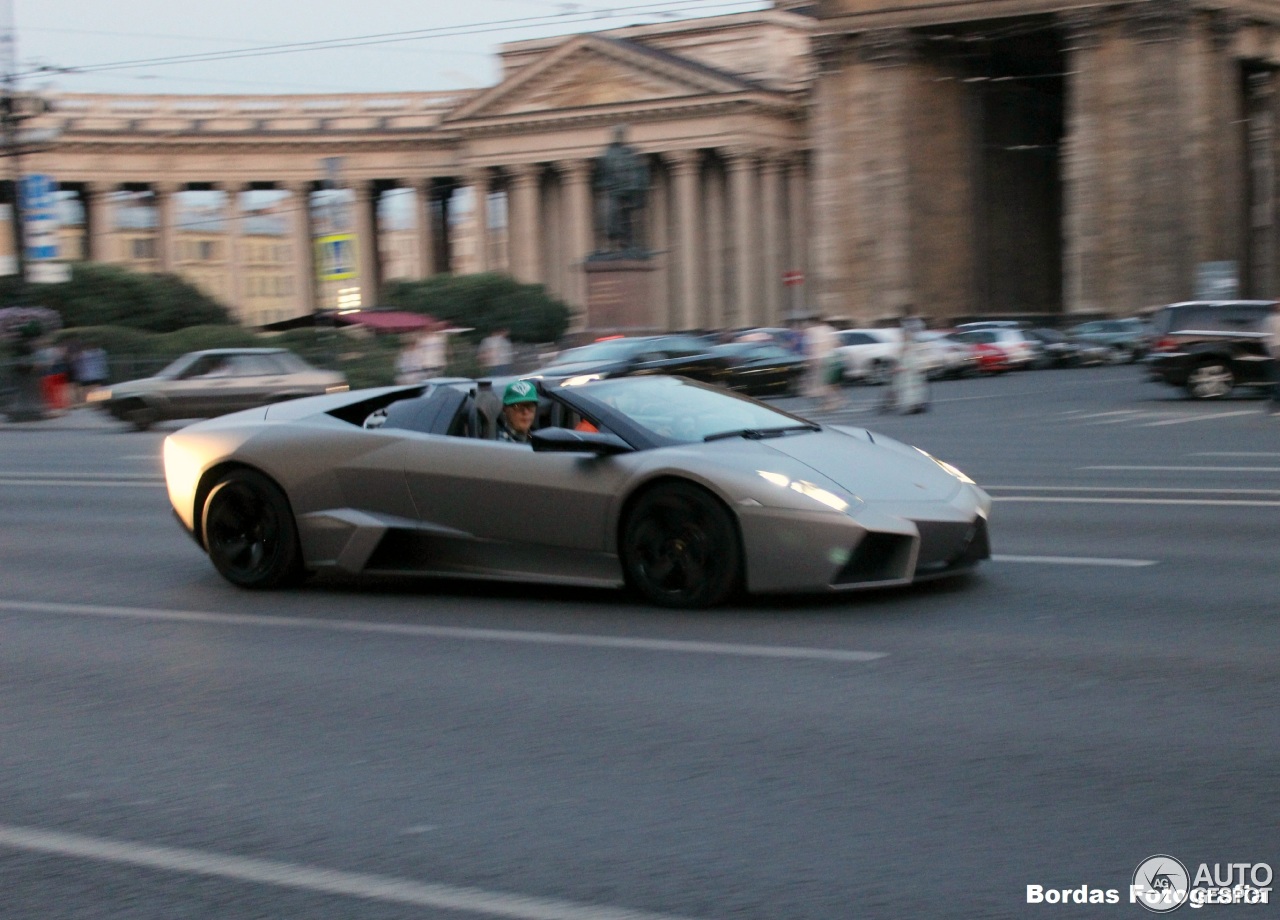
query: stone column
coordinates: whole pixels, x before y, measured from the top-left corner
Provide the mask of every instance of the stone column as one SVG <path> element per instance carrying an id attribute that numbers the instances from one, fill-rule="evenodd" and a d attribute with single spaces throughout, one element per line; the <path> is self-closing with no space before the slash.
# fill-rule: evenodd
<path id="1" fill-rule="evenodd" d="M 569 264 L 569 283 L 566 295 L 567 303 L 582 311 L 586 306 L 586 285 L 583 264 L 593 247 L 592 221 L 593 213 L 591 198 L 591 160 L 568 160 L 559 164 L 565 188 L 565 200 L 566 222 L 564 233 L 567 243 L 566 251 Z"/>
<path id="2" fill-rule="evenodd" d="M 697 259 L 699 230 L 698 193 L 701 160 L 699 150 L 682 150 L 664 154 L 673 176 L 675 207 L 675 266 L 678 278 L 673 320 L 678 329 L 692 329 L 698 327 L 698 305 L 700 270 Z"/>
<path id="3" fill-rule="evenodd" d="M 99 183 L 86 183 L 84 187 L 85 228 L 86 236 L 85 254 L 90 261 L 106 263 L 111 261 L 110 242 L 113 233 L 111 200 L 112 187 Z"/>
<path id="4" fill-rule="evenodd" d="M 538 243 L 540 220 L 540 180 L 542 168 L 539 164 L 517 164 L 508 168 L 510 179 L 510 203 L 508 236 L 511 255 L 512 276 L 523 283 L 537 283 L 541 278 Z"/>
<path id="5" fill-rule="evenodd" d="M 291 196 L 291 233 L 295 267 L 294 274 L 297 309 L 300 315 L 316 312 L 316 282 L 314 242 L 314 231 L 310 202 L 312 183 L 308 181 L 294 181 L 285 185 Z"/>
<path id="6" fill-rule="evenodd" d="M 1275 127 L 1276 107 L 1275 76 L 1272 71 L 1257 71 L 1249 75 L 1247 84 L 1248 158 L 1251 177 L 1251 198 L 1249 210 L 1249 230 L 1251 243 L 1247 278 L 1242 278 L 1242 289 L 1257 296 L 1273 296 L 1277 289 L 1276 254 L 1276 131 Z"/>
<path id="7" fill-rule="evenodd" d="M 782 316 L 782 276 L 784 259 L 781 206 L 781 173 L 783 161 L 778 151 L 768 151 L 761 157 L 761 216 L 760 225 L 762 236 L 761 244 L 762 254 L 761 265 L 763 276 L 761 287 L 763 294 L 763 312 L 760 324 L 768 326 L 778 325 Z"/>
<path id="8" fill-rule="evenodd" d="M 1101 146 L 1104 142 L 1099 122 L 1106 98 L 1101 90 L 1099 21 L 1096 13 L 1085 11 L 1061 15 L 1066 34 L 1065 52 L 1066 64 L 1065 134 L 1062 147 L 1063 205 L 1063 250 L 1064 308 L 1067 313 L 1098 311 L 1105 300 L 1104 255 L 1099 249 L 1103 242 L 1100 221 L 1104 219 L 1107 199 Z"/>
<path id="9" fill-rule="evenodd" d="M 788 255 L 786 269 L 801 271 L 802 283 L 788 288 L 787 313 L 792 317 L 807 313 L 806 294 L 811 283 L 812 266 L 809 259 L 808 230 L 810 220 L 808 170 L 804 153 L 798 153 L 789 160 L 787 172 L 787 233 Z"/>
<path id="10" fill-rule="evenodd" d="M 735 148 L 725 152 L 728 169 L 728 189 L 730 201 L 730 234 L 734 283 L 723 322 L 729 327 L 758 325 L 759 311 L 758 258 L 755 227 L 759 217 L 754 186 L 756 159 L 756 151 L 744 148 Z"/>
<path id="11" fill-rule="evenodd" d="M 238 320 L 243 320 L 246 315 L 247 302 L 245 268 L 242 264 L 244 254 L 243 237 L 243 224 L 240 203 L 240 196 L 245 187 L 243 183 L 237 181 L 218 183 L 218 188 L 226 194 L 225 209 L 225 222 L 227 229 L 227 259 L 226 264 L 228 275 L 227 289 L 233 310 Z"/>
<path id="12" fill-rule="evenodd" d="M 472 191 L 473 255 L 473 272 L 482 273 L 489 270 L 488 196 L 491 188 L 491 176 L 488 168 L 476 168 L 466 174 L 465 181 Z"/>
<path id="13" fill-rule="evenodd" d="M 434 178 L 427 177 L 416 180 L 413 185 L 416 202 L 417 247 L 419 263 L 418 277 L 427 278 L 439 271 L 436 261 L 436 237 L 434 201 Z"/>
<path id="14" fill-rule="evenodd" d="M 180 187 L 172 183 L 152 182 L 151 187 L 153 202 L 157 218 L 156 235 L 156 261 L 160 271 L 166 273 L 176 273 L 179 254 L 177 250 L 177 238 L 174 217 L 176 205 L 175 196 Z"/>
<path id="15" fill-rule="evenodd" d="M 730 255 L 732 244 L 726 229 L 728 209 L 725 171 L 708 165 L 702 184 L 702 244 L 700 254 L 703 276 L 702 291 L 697 319 L 699 326 L 718 329 L 726 327 L 727 305 L 734 286 L 728 279 Z"/>
<path id="16" fill-rule="evenodd" d="M 354 220 L 357 254 L 357 276 L 355 280 L 359 288 L 361 307 L 367 309 L 378 305 L 380 288 L 380 267 L 378 245 L 376 212 L 379 194 L 373 183 L 367 180 L 355 180 L 350 183 L 353 193 Z"/>

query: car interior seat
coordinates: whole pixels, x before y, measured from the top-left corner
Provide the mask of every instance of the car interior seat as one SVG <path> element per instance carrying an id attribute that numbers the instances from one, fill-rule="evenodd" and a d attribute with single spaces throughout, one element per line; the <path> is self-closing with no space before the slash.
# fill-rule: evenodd
<path id="1" fill-rule="evenodd" d="M 478 383 L 473 399 L 473 409 L 475 417 L 470 436 L 492 440 L 497 438 L 498 422 L 502 409 L 501 398 L 494 392 L 491 381 L 483 380 Z"/>

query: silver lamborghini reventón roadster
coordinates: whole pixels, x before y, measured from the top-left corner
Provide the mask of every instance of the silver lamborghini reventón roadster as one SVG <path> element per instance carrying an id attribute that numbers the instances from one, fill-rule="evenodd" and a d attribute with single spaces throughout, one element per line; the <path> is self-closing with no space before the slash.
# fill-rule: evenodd
<path id="1" fill-rule="evenodd" d="M 177 516 L 226 579 L 247 589 L 288 585 L 309 572 L 430 575 L 631 587 L 656 605 L 697 608 L 720 603 L 735 592 L 826 592 L 895 585 L 968 571 L 990 554 L 987 527 L 990 497 L 957 469 L 914 447 L 859 428 L 820 425 L 732 392 L 676 377 L 625 377 L 609 379 L 537 380 L 539 406 L 530 445 L 494 439 L 502 403 L 490 382 L 453 379 L 301 399 L 196 423 L 166 437 L 164 459 L 169 497 Z"/>

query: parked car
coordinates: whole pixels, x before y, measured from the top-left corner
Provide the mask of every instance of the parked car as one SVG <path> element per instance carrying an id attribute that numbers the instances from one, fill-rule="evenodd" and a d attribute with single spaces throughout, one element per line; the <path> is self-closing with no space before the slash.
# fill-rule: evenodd
<path id="1" fill-rule="evenodd" d="M 799 393 L 806 368 L 804 357 L 772 341 L 740 341 L 713 346 L 713 352 L 726 357 L 729 368 L 724 383 L 731 389 L 751 396 L 794 395 Z"/>
<path id="2" fill-rule="evenodd" d="M 979 328 L 957 328 L 949 337 L 956 341 L 993 346 L 1003 352 L 1008 369 L 1029 369 L 1036 362 L 1040 346 L 1022 330 L 1011 326 L 988 326 Z"/>
<path id="3" fill-rule="evenodd" d="M 889 382 L 900 360 L 902 345 L 902 329 L 898 327 L 841 330 L 837 333 L 838 343 L 835 351 L 842 361 L 845 381 L 856 381 L 877 385 Z M 920 333 L 915 341 L 920 362 L 928 376 L 934 378 L 951 374 L 959 375 L 971 360 L 971 353 L 939 334 Z"/>
<path id="4" fill-rule="evenodd" d="M 1109 350 L 1112 363 L 1132 363 L 1146 355 L 1151 330 L 1141 318 L 1126 318 L 1090 321 L 1070 327 L 1067 331 L 1069 336 L 1077 341 L 1088 342 L 1105 347 Z"/>
<path id="5" fill-rule="evenodd" d="M 936 378 L 957 378 L 977 372 L 978 357 L 971 346 L 951 339 L 945 331 L 935 330 L 926 330 L 917 334 L 917 342 L 925 348 L 929 366 L 929 376 Z"/>
<path id="6" fill-rule="evenodd" d="M 709 383 L 728 386 L 730 374 L 728 356 L 716 353 L 714 342 L 691 335 L 672 334 L 652 336 L 612 337 L 563 351 L 543 367 L 522 376 L 535 377 L 567 377 L 583 375 L 594 375 L 600 377 L 637 376 L 662 374 L 683 376 Z"/>
<path id="7" fill-rule="evenodd" d="M 1268 384 L 1272 360 L 1267 348 L 1266 321 L 1274 306 L 1272 301 L 1178 302 L 1161 308 L 1152 317 L 1153 344 L 1146 360 L 1149 378 L 1174 386 L 1185 388 L 1189 397 L 1197 399 L 1218 399 L 1227 396 L 1238 386 L 1262 387 Z"/>
<path id="8" fill-rule="evenodd" d="M 989 558 L 990 497 L 955 467 L 891 438 L 856 428 L 824 426 L 741 395 L 681 378 L 657 376 L 537 382 L 539 423 L 528 446 L 495 440 L 493 418 L 500 400 L 488 381 L 448 380 L 326 396 L 198 423 L 168 436 L 164 452 L 167 494 L 182 528 L 197 541 L 221 576 L 240 588 L 281 588 L 315 571 L 457 577 L 632 588 L 654 605 L 684 608 L 710 607 L 740 593 L 846 592 L 962 575 Z"/>
<path id="9" fill-rule="evenodd" d="M 261 348 L 199 350 L 183 355 L 152 377 L 128 381 L 91 391 L 86 398 L 90 403 L 143 431 L 158 421 L 193 418 L 205 418 L 300 397 L 348 390 L 346 376 L 339 372 L 317 369 L 293 353 L 283 349 Z"/>
<path id="10" fill-rule="evenodd" d="M 1024 333 L 1040 342 L 1040 351 L 1034 366 L 1042 368 L 1063 367 L 1076 367 L 1108 363 L 1111 359 L 1112 353 L 1108 347 L 1087 341 L 1077 340 L 1059 330 L 1048 328 L 1031 328 Z"/>

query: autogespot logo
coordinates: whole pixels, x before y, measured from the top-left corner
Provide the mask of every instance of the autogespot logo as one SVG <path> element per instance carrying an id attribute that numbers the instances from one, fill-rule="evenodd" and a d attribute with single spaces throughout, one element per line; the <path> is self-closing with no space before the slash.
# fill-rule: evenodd
<path id="1" fill-rule="evenodd" d="M 1130 892 L 1130 902 L 1139 904 L 1150 911 L 1161 913 L 1173 911 L 1182 906 L 1187 900 L 1191 881 L 1189 873 L 1181 861 L 1174 857 L 1166 855 L 1156 855 L 1148 858 L 1138 865 L 1134 872 Z"/>

